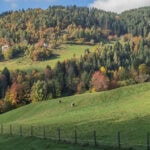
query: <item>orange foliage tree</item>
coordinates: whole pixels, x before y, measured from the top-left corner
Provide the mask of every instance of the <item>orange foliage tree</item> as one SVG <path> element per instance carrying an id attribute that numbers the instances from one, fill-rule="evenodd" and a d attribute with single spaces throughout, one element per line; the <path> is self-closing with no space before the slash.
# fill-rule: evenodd
<path id="1" fill-rule="evenodd" d="M 102 74 L 101 72 L 97 71 L 93 74 L 91 82 L 92 88 L 94 88 L 94 90 L 98 92 L 98 91 L 102 91 L 108 89 L 109 85 L 109 81 L 108 77 Z"/>
<path id="2" fill-rule="evenodd" d="M 24 86 L 22 84 L 18 83 L 15 82 L 15 84 L 14 82 L 9 90 L 8 98 L 12 105 L 13 103 L 13 105 L 21 103 L 22 100 L 23 102 L 24 96 Z"/>

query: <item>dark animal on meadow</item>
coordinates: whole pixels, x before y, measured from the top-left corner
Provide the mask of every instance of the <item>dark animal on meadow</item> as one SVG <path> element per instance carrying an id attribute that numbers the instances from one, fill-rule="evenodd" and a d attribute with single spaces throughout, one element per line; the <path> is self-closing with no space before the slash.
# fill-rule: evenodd
<path id="1" fill-rule="evenodd" d="M 60 101 L 59 99 L 59 104 L 62 103 L 61 99 Z"/>
<path id="2" fill-rule="evenodd" d="M 71 103 L 71 107 L 75 107 L 76 106 L 75 103 Z"/>

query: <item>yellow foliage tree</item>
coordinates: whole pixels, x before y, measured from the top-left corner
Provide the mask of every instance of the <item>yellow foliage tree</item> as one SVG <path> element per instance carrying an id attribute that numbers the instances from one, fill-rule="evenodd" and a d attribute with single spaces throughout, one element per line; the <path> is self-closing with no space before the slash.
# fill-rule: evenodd
<path id="1" fill-rule="evenodd" d="M 94 87 L 91 89 L 91 93 L 95 93 L 96 91 Z"/>
<path id="2" fill-rule="evenodd" d="M 148 74 L 149 70 L 148 66 L 145 65 L 147 64 L 140 64 L 138 68 L 139 72 L 139 74 Z"/>
<path id="3" fill-rule="evenodd" d="M 100 66 L 100 71 L 102 74 L 106 74 L 107 71 L 105 67 L 103 65 L 101 68 Z"/>

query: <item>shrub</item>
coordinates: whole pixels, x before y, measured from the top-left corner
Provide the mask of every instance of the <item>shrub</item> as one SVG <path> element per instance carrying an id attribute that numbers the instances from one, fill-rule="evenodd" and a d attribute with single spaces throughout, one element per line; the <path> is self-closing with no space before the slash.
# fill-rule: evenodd
<path id="1" fill-rule="evenodd" d="M 34 50 L 31 55 L 31 59 L 34 61 L 42 61 L 47 59 L 51 57 L 52 53 L 52 51 L 45 48 L 40 48 L 35 50 Z"/>

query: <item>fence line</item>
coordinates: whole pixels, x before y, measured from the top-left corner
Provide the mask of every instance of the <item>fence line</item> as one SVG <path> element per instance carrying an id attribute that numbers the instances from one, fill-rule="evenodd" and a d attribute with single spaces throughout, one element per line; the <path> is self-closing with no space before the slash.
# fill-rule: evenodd
<path id="1" fill-rule="evenodd" d="M 1 124 L 0 127 L 0 134 L 3 135 L 7 135 L 11 136 L 15 135 L 29 137 L 35 137 L 45 139 L 58 140 L 56 141 L 63 142 L 61 141 L 70 142 L 76 144 L 81 144 L 97 146 L 111 147 L 115 147 L 119 150 L 127 148 L 137 148 L 137 150 L 150 150 L 150 134 L 148 133 L 147 132 L 146 139 L 146 144 L 128 144 L 123 143 L 123 141 L 122 136 L 120 131 L 117 132 L 116 137 L 116 142 L 112 142 L 108 141 L 98 140 L 97 132 L 95 129 L 93 132 L 93 137 L 91 134 L 91 139 L 80 139 L 80 135 L 77 129 L 74 130 L 71 137 L 70 138 L 68 137 L 67 139 L 67 136 L 63 137 L 64 136 L 62 130 L 59 128 L 52 134 L 49 135 L 50 131 L 46 130 L 46 127 L 44 126 L 26 126 L 21 125 L 17 126 L 10 124 L 11 125 L 6 124 L 8 125 Z"/>

